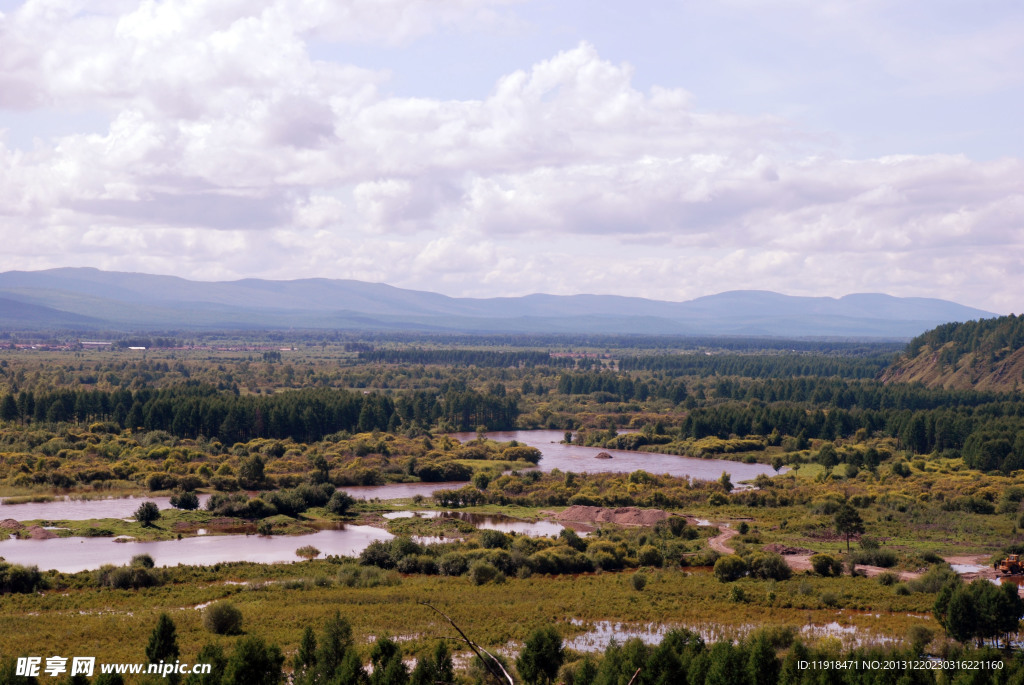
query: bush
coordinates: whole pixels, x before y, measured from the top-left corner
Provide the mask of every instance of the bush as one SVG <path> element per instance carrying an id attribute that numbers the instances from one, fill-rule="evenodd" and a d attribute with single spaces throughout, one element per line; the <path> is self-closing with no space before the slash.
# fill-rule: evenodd
<path id="1" fill-rule="evenodd" d="M 480 530 L 479 538 L 481 546 L 486 549 L 507 548 L 510 541 L 509 536 L 500 531 L 488 529 Z"/>
<path id="2" fill-rule="evenodd" d="M 140 566 L 118 567 L 111 565 L 104 565 L 95 574 L 97 586 L 115 589 L 135 589 L 160 585 L 161 577 L 151 569 Z"/>
<path id="3" fill-rule="evenodd" d="M 242 621 L 242 613 L 231 602 L 221 601 L 210 605 L 203 611 L 203 625 L 208 631 L 221 635 L 232 635 L 241 633 Z"/>
<path id="4" fill-rule="evenodd" d="M 747 564 L 742 558 L 735 554 L 731 554 L 720 557 L 715 563 L 713 570 L 715 576 L 721 582 L 732 582 L 746 575 L 747 571 Z"/>
<path id="5" fill-rule="evenodd" d="M 887 571 L 882 573 L 877 577 L 877 581 L 884 586 L 891 586 L 895 584 L 898 580 L 898 575 L 892 572 Z"/>
<path id="6" fill-rule="evenodd" d="M 161 515 L 158 506 L 153 501 L 147 501 L 140 505 L 134 514 L 135 519 L 144 526 L 151 526 L 153 522 L 159 519 Z"/>
<path id="7" fill-rule="evenodd" d="M 401 577 L 394 571 L 385 571 L 373 566 L 363 567 L 352 565 L 347 565 L 339 572 L 338 579 L 339 584 L 349 587 L 358 588 L 369 588 L 381 586 L 392 586 L 401 584 Z"/>
<path id="8" fill-rule="evenodd" d="M 16 564 L 6 563 L 0 556 L 0 594 L 13 593 L 31 593 L 43 587 L 44 583 L 41 574 L 36 566 L 28 567 Z"/>
<path id="9" fill-rule="evenodd" d="M 774 580 L 786 580 L 790 578 L 793 573 L 782 556 L 773 552 L 758 552 L 753 555 L 750 560 L 750 575 L 756 578 Z"/>
<path id="10" fill-rule="evenodd" d="M 310 545 L 306 545 L 296 549 L 296 555 L 303 559 L 310 560 L 314 559 L 321 554 L 320 550 L 315 547 Z"/>
<path id="11" fill-rule="evenodd" d="M 468 563 L 465 557 L 458 553 L 454 552 L 449 552 L 441 557 L 439 561 L 439 570 L 442 575 L 451 576 L 459 576 L 465 573 L 468 568 Z"/>
<path id="12" fill-rule="evenodd" d="M 949 581 L 955 581 L 958 577 L 949 565 L 943 564 L 934 566 L 919 577 L 908 582 L 907 589 L 913 592 L 928 593 L 938 593 Z"/>
<path id="13" fill-rule="evenodd" d="M 642 566 L 651 566 L 660 567 L 663 563 L 663 557 L 660 551 L 655 547 L 651 545 L 643 545 L 638 552 L 638 563 Z"/>
<path id="14" fill-rule="evenodd" d="M 643 573 L 637 572 L 632 575 L 631 580 L 631 584 L 634 590 L 638 591 L 642 591 L 646 587 L 647 581 L 647 577 Z"/>
<path id="15" fill-rule="evenodd" d="M 815 573 L 819 575 L 827 577 L 832 576 L 838 576 L 842 574 L 842 564 L 841 560 L 826 554 L 815 554 L 810 557 L 810 562 Z"/>
<path id="16" fill-rule="evenodd" d="M 488 563 L 483 561 L 476 561 L 469 567 L 469 577 L 471 582 L 475 585 L 482 585 L 497 579 L 499 572 L 495 567 Z"/>
<path id="17" fill-rule="evenodd" d="M 186 492 L 177 493 L 171 496 L 170 501 L 171 506 L 178 509 L 189 511 L 198 509 L 199 505 L 199 499 L 197 494 L 193 491 L 184 491 Z"/>
<path id="18" fill-rule="evenodd" d="M 355 499 L 346 493 L 342 493 L 339 489 L 327 502 L 327 511 L 337 516 L 343 516 L 348 513 L 351 508 L 355 505 Z"/>
<path id="19" fill-rule="evenodd" d="M 852 553 L 849 560 L 856 565 L 866 565 L 887 568 L 895 566 L 898 561 L 898 556 L 894 551 L 886 549 L 866 549 Z"/>
<path id="20" fill-rule="evenodd" d="M 130 562 L 130 566 L 151 569 L 155 567 L 155 563 L 152 557 L 148 554 L 139 554 L 132 557 Z"/>

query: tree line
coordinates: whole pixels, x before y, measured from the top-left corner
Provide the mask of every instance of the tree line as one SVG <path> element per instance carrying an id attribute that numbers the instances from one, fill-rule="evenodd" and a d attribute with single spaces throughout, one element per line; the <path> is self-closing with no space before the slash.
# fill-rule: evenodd
<path id="1" fill-rule="evenodd" d="M 207 385 L 185 384 L 169 388 L 108 391 L 63 389 L 54 391 L 7 393 L 0 400 L 0 419 L 25 423 L 110 422 L 118 429 L 163 430 L 182 438 L 215 437 L 227 444 L 258 438 L 292 439 L 302 442 L 314 442 L 336 432 L 394 431 L 416 425 L 425 428 L 442 421 L 450 430 L 472 430 L 481 425 L 497 430 L 513 428 L 519 412 L 517 396 L 450 387 L 442 394 L 421 391 L 388 395 L 319 388 L 293 390 L 270 395 L 240 395 Z"/>
<path id="2" fill-rule="evenodd" d="M 894 355 L 890 352 L 885 354 L 874 354 L 870 356 L 841 356 L 818 354 L 692 354 L 625 356 L 620 359 L 619 368 L 624 371 L 658 371 L 673 376 L 701 376 L 727 375 L 757 378 L 787 378 L 799 376 L 811 376 L 853 378 L 876 378 L 891 362 Z"/>
<path id="3" fill-rule="evenodd" d="M 552 357 L 549 352 L 529 350 L 505 351 L 447 348 L 439 349 L 377 349 L 358 352 L 358 360 L 369 363 L 412 364 L 458 366 L 473 366 L 491 368 L 508 368 L 546 366 L 560 368 L 574 366 L 574 359 L 570 357 Z"/>

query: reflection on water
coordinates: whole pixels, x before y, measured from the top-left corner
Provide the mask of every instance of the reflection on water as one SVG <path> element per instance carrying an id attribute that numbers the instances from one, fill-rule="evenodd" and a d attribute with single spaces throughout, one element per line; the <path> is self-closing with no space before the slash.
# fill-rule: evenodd
<path id="1" fill-rule="evenodd" d="M 667 633 L 674 629 L 686 629 L 698 634 L 707 644 L 725 640 L 734 641 L 743 639 L 762 626 L 758 624 L 744 624 L 735 626 L 707 623 L 696 625 L 672 624 L 634 624 L 606 621 L 587 622 L 570 618 L 570 623 L 577 626 L 591 626 L 589 631 L 565 642 L 565 647 L 584 652 L 604 651 L 613 638 L 619 644 L 636 637 L 648 645 L 659 644 Z M 846 648 L 895 643 L 896 639 L 880 635 L 852 626 L 844 626 L 835 621 L 824 625 L 807 624 L 800 629 L 801 636 L 814 640 L 827 637 L 838 638 Z"/>
<path id="2" fill-rule="evenodd" d="M 36 520 L 83 520 L 109 518 L 129 519 L 143 502 L 154 501 L 161 510 L 170 509 L 170 497 L 150 497 L 141 496 L 135 497 L 83 500 L 66 498 L 45 502 L 33 502 L 18 504 L 0 504 L 0 520 L 11 518 L 19 521 Z M 199 494 L 200 507 L 204 508 L 211 495 Z"/>
<path id="3" fill-rule="evenodd" d="M 565 432 L 549 430 L 532 430 L 528 431 L 504 431 L 487 433 L 489 439 L 505 442 L 515 440 L 519 443 L 538 448 L 543 456 L 538 466 L 544 473 L 556 469 L 581 473 L 630 473 L 637 470 L 644 470 L 657 475 L 665 474 L 703 480 L 718 480 L 723 472 L 729 473 L 733 483 L 754 479 L 759 474 L 774 475 L 773 467 L 763 464 L 747 464 L 740 462 L 718 459 L 701 459 L 656 453 L 638 452 L 561 444 Z M 452 436 L 463 442 L 476 439 L 476 433 L 456 433 Z M 595 458 L 602 452 L 610 454 L 612 459 Z"/>
<path id="4" fill-rule="evenodd" d="M 389 520 L 408 518 L 442 518 L 460 520 L 471 524 L 478 529 L 487 529 L 510 533 L 522 534 L 534 537 L 547 536 L 557 536 L 564 528 L 568 527 L 584 536 L 595 528 L 583 524 L 571 523 L 565 525 L 546 520 L 530 521 L 499 514 L 483 514 L 458 511 L 418 511 L 404 510 L 385 513 L 381 516 Z"/>
<path id="5" fill-rule="evenodd" d="M 569 527 L 584 535 L 594 528 L 579 524 L 573 524 L 565 525 L 547 520 L 529 521 L 514 518 L 498 514 L 483 514 L 453 511 L 444 513 L 443 516 L 447 518 L 455 518 L 470 523 L 480 529 L 487 529 L 510 533 L 522 534 L 534 537 L 559 535 L 564 528 Z"/>
<path id="6" fill-rule="evenodd" d="M 591 624 L 592 628 L 588 632 L 565 641 L 564 647 L 582 652 L 595 652 L 604 651 L 613 638 L 619 644 L 633 638 L 638 638 L 647 645 L 656 645 L 660 643 L 666 634 L 672 627 L 655 623 L 638 625 L 607 621 L 598 621 Z M 577 619 L 571 619 L 570 623 L 574 625 L 586 625 L 586 623 Z"/>
<path id="7" fill-rule="evenodd" d="M 159 566 L 188 565 L 208 565 L 221 562 L 242 561 L 269 563 L 298 561 L 294 551 L 301 546 L 312 545 L 326 555 L 356 556 L 373 541 L 392 539 L 391 533 L 375 527 L 350 525 L 341 529 L 325 530 L 310 535 L 265 537 L 256 535 L 208 536 L 151 542 L 115 542 L 110 538 L 56 538 L 47 540 L 15 539 L 0 541 L 0 555 L 8 562 L 67 572 L 95 569 L 104 564 L 126 565 L 135 554 L 150 554 Z"/>
<path id="8" fill-rule="evenodd" d="M 412 498 L 417 495 L 429 498 L 436 491 L 448 489 L 458 489 L 465 486 L 467 482 L 438 482 L 436 483 L 397 483 L 375 486 L 343 486 L 338 488 L 356 499 L 365 500 L 379 499 L 386 500 Z"/>

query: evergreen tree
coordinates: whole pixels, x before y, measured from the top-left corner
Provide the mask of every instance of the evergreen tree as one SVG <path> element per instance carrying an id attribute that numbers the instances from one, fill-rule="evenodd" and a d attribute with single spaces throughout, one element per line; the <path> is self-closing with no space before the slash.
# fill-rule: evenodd
<path id="1" fill-rule="evenodd" d="M 222 685 L 278 685 L 282 680 L 282 666 L 285 659 L 276 645 L 267 645 L 261 638 L 251 636 L 243 638 L 237 643 L 233 652 L 226 664 Z"/>
<path id="2" fill-rule="evenodd" d="M 171 618 L 165 613 L 161 613 L 158 619 L 157 624 L 151 635 L 145 651 L 148 662 L 153 664 L 174 662 L 179 656 L 179 648 L 177 642 L 175 625 Z M 180 676 L 176 674 L 169 674 L 167 678 L 168 682 L 173 683 L 179 682 Z"/>
<path id="3" fill-rule="evenodd" d="M 525 683 L 529 685 L 543 685 L 554 682 L 564 659 L 562 640 L 556 629 L 550 626 L 535 630 L 529 636 L 516 662 L 516 666 Z"/>

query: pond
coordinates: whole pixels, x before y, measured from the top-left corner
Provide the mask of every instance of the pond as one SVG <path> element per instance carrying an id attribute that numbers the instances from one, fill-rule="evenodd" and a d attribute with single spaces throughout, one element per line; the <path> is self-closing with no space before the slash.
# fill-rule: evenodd
<path id="1" fill-rule="evenodd" d="M 721 459 L 702 459 L 657 453 L 627 451 L 562 444 L 565 431 L 543 430 L 490 432 L 486 435 L 490 439 L 503 442 L 514 440 L 521 444 L 538 448 L 542 453 L 542 458 L 538 466 L 544 473 L 556 469 L 581 473 L 630 473 L 640 469 L 656 475 L 664 474 L 702 480 L 718 480 L 724 471 L 729 474 L 733 483 L 755 479 L 759 474 L 772 475 L 776 474 L 771 466 L 763 464 L 749 464 Z M 452 436 L 463 442 L 476 439 L 476 433 L 457 433 Z M 599 453 L 606 453 L 613 458 L 596 458 Z"/>
<path id="2" fill-rule="evenodd" d="M 98 568 L 105 564 L 125 565 L 137 554 L 149 554 L 158 566 L 191 565 L 210 565 L 222 562 L 242 561 L 262 563 L 289 562 L 299 561 L 294 550 L 306 545 L 313 545 L 325 555 L 356 556 L 372 542 L 379 540 L 389 540 L 395 537 L 383 529 L 369 526 L 348 525 L 343 527 L 300 536 L 268 536 L 248 535 L 206 536 L 166 541 L 142 542 L 116 542 L 110 538 L 55 538 L 46 540 L 8 539 L 0 541 L 0 556 L 8 562 L 65 572 L 74 572 Z"/>
<path id="3" fill-rule="evenodd" d="M 43 502 L 34 502 L 18 504 L 0 504 L 0 519 L 14 519 L 19 521 L 38 520 L 86 520 L 108 518 L 126 519 L 131 517 L 143 502 L 150 501 L 155 502 L 161 510 L 171 508 L 169 497 L 137 496 L 132 497 L 97 499 L 76 499 L 66 498 Z M 199 494 L 200 508 L 205 507 L 209 494 Z"/>

